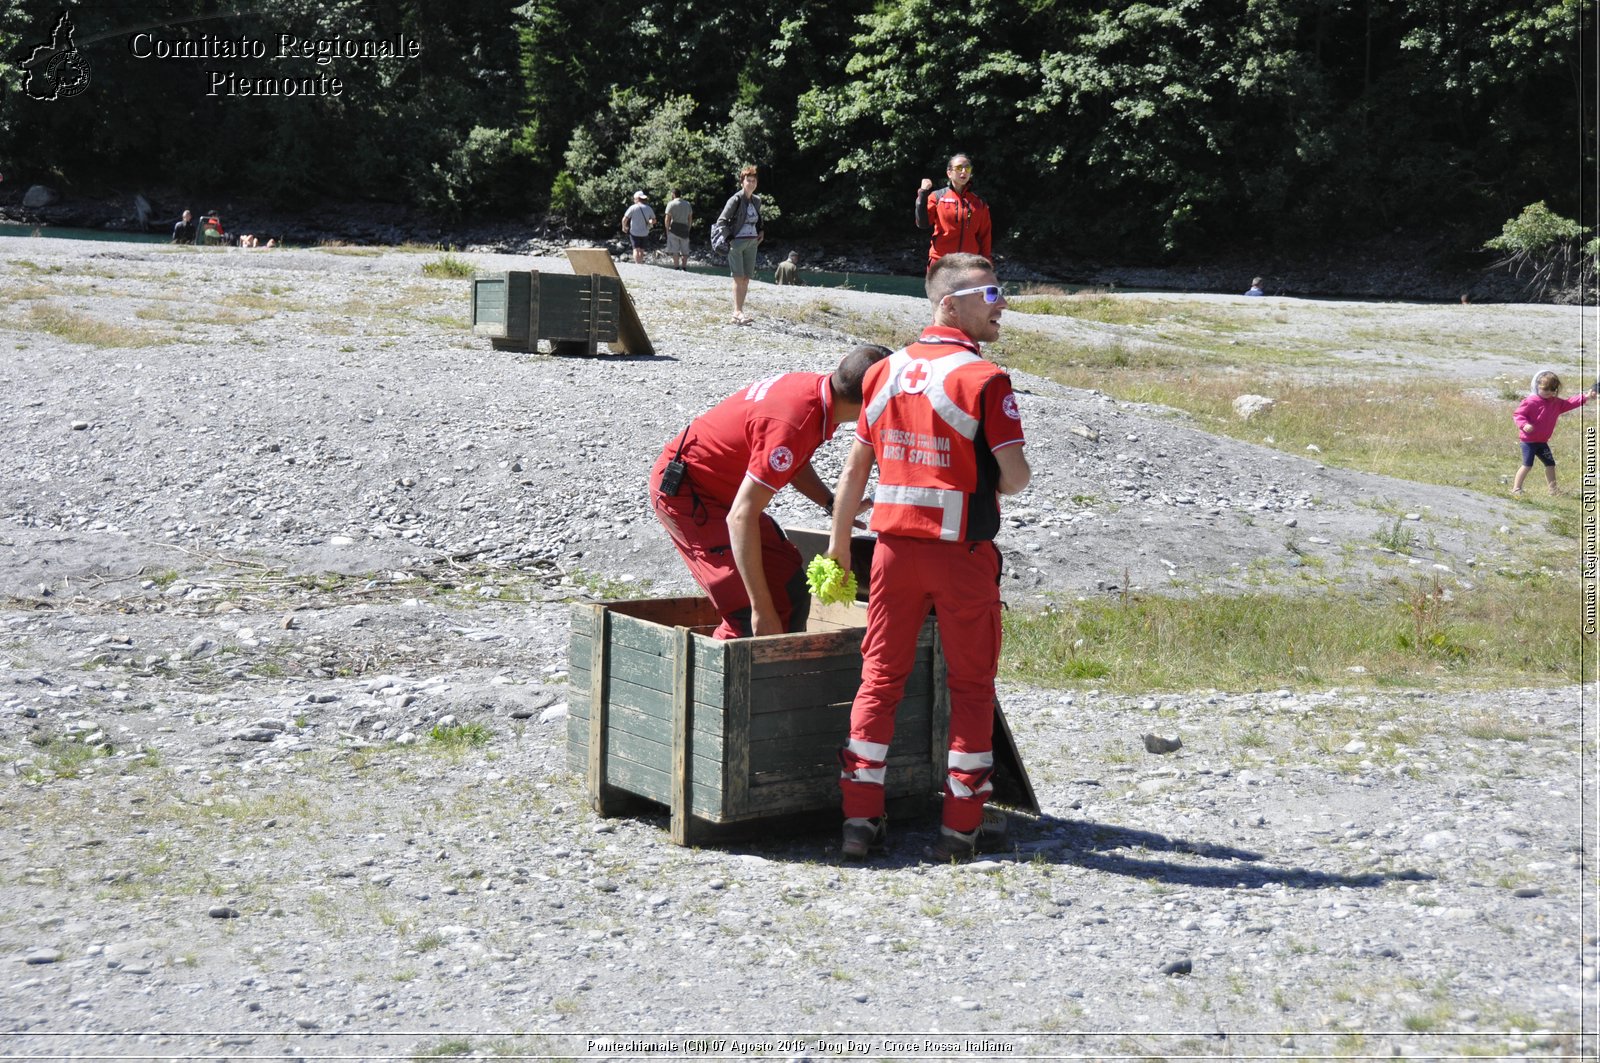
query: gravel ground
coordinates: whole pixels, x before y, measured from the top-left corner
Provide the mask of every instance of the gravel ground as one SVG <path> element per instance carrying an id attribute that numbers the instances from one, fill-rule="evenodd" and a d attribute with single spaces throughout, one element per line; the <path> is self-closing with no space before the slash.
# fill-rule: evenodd
<path id="1" fill-rule="evenodd" d="M 901 335 L 925 316 L 915 299 L 756 286 L 753 329 L 726 325 L 726 280 L 622 265 L 658 356 L 575 359 L 498 353 L 468 333 L 465 283 L 424 278 L 425 254 L 132 248 L 35 239 L 0 259 L 0 385 L 16 397 L 0 429 L 0 765 L 9 844 L 0 861 L 0 1011 L 7 1057 L 381 1058 L 470 1052 L 566 1058 L 1147 1056 L 1592 1055 L 1596 1003 L 1592 825 L 1580 811 L 1594 719 L 1577 689 L 1496 692 L 1204 691 L 1148 698 L 1009 687 L 1002 695 L 1046 814 L 1017 823 L 1018 851 L 960 869 L 916 863 L 932 821 L 901 823 L 882 863 L 839 866 L 834 831 L 805 829 L 688 851 L 670 846 L 659 813 L 600 821 L 565 762 L 567 602 L 624 593 L 684 594 L 692 585 L 646 508 L 642 478 L 659 445 L 691 416 L 742 383 L 780 369 L 829 367 L 853 341 Z M 1182 416 L 1017 374 L 1035 482 L 1006 512 L 1007 598 L 1015 605 L 1104 592 L 1352 585 L 1410 570 L 1468 582 L 1475 567 L 1517 564 L 1544 536 L 1522 508 L 1466 492 L 1347 471 L 1207 433 Z M 1576 311 L 1541 306 L 1437 307 L 1268 300 L 1274 318 L 1326 335 L 1353 371 L 1529 372 L 1506 348 L 1561 350 L 1578 331 Z M 1342 336 L 1354 316 L 1369 337 L 1392 315 L 1438 330 L 1430 351 L 1359 348 Z M 1006 325 L 1092 338 L 1109 327 L 1010 315 Z M 1139 737 L 1152 729 L 1184 737 L 1177 753 L 1148 754 Z M 479 271 L 565 264 L 471 254 Z M 805 502 L 779 498 L 785 524 L 821 526 Z M 1376 543 L 1396 523 L 1413 531 L 1414 557 Z M 119 328 L 123 347 L 73 341 L 85 321 L 100 338 Z M 837 440 L 820 460 L 831 476 L 845 449 Z"/>

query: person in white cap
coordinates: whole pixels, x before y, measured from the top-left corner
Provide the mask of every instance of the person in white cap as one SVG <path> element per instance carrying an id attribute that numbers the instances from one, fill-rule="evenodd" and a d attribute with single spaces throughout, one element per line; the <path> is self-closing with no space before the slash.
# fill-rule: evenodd
<path id="1" fill-rule="evenodd" d="M 634 263 L 643 264 L 651 233 L 656 224 L 656 216 L 648 201 L 648 195 L 640 189 L 633 194 L 633 202 L 627 209 L 621 219 L 621 228 L 631 239 Z"/>

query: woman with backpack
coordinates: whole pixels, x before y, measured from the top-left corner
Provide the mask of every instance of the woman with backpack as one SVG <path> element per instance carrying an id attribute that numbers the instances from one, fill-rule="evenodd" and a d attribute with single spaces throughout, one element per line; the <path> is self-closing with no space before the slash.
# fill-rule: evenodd
<path id="1" fill-rule="evenodd" d="M 751 324 L 751 319 L 742 311 L 751 277 L 755 274 L 758 245 L 764 237 L 761 215 L 761 200 L 755 193 L 758 181 L 758 171 L 755 165 L 745 165 L 740 172 L 741 188 L 727 202 L 718 217 L 716 224 L 726 233 L 729 268 L 733 282 L 734 324 Z"/>

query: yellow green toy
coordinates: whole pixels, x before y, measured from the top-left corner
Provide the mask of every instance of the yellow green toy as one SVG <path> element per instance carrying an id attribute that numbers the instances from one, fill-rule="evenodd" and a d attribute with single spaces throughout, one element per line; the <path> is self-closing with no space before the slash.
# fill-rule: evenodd
<path id="1" fill-rule="evenodd" d="M 846 572 L 831 556 L 819 555 L 812 559 L 807 568 L 807 581 L 812 594 L 825 604 L 839 604 L 857 600 L 858 584 L 854 572 Z"/>

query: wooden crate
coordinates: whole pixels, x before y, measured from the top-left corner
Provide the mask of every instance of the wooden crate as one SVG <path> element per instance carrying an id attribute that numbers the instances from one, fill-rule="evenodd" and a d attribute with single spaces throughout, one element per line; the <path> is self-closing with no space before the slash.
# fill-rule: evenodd
<path id="1" fill-rule="evenodd" d="M 617 279 L 597 274 L 572 275 L 520 270 L 474 277 L 472 289 L 472 327 L 474 335 L 488 337 L 496 350 L 537 351 L 539 340 L 551 341 L 553 353 L 596 353 L 598 342 L 617 342 L 622 287 Z"/>
<path id="2" fill-rule="evenodd" d="M 850 707 L 859 682 L 866 610 L 860 603 L 826 606 L 814 601 L 807 632 L 720 642 L 709 637 L 719 620 L 707 599 L 696 597 L 581 604 L 573 606 L 569 666 L 568 758 L 572 769 L 583 776 L 595 811 L 609 815 L 623 794 L 643 797 L 671 808 L 673 841 L 689 845 L 696 821 L 720 824 L 839 808 L 837 751 L 847 738 Z M 930 616 L 919 635 L 915 664 L 899 709 L 888 764 L 888 799 L 931 799 L 942 789 L 948 739 L 948 695 L 936 624 Z"/>

